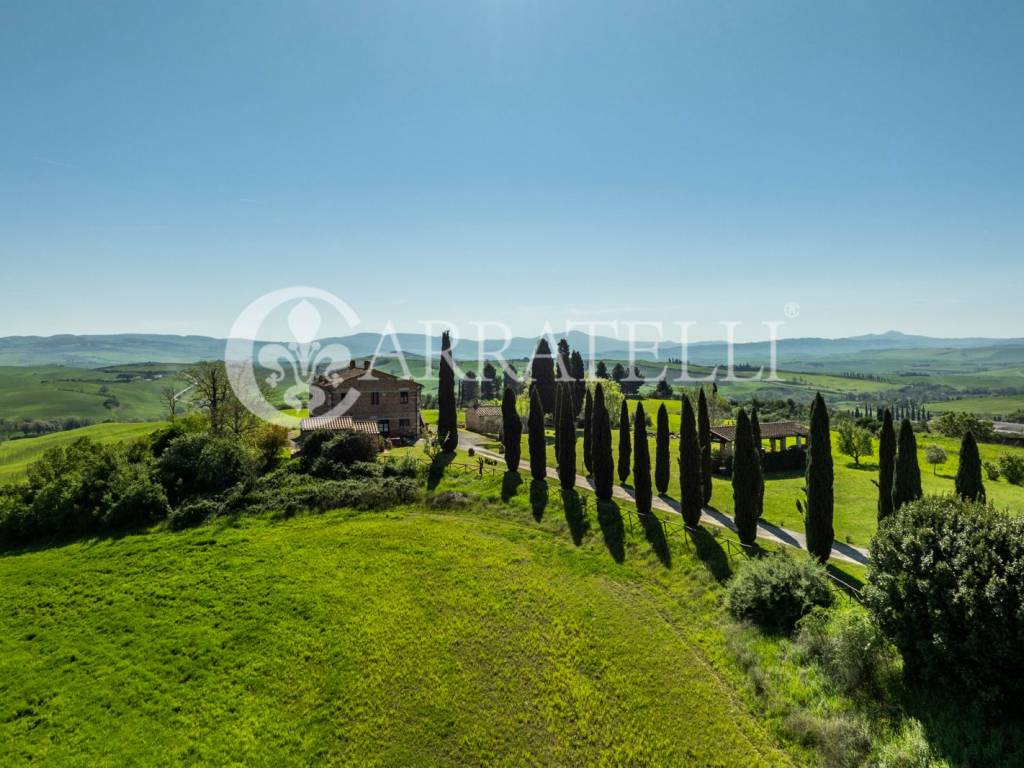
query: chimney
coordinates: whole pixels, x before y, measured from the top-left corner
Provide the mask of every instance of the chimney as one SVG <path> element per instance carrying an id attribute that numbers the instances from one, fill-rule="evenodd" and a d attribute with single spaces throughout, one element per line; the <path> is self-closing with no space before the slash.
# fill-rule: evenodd
<path id="1" fill-rule="evenodd" d="M 356 366 L 356 361 L 353 359 L 351 359 L 350 362 L 350 368 L 355 368 Z"/>
<path id="2" fill-rule="evenodd" d="M 364 365 L 363 363 L 364 370 L 369 370 L 370 368 L 370 360 L 364 360 Z"/>

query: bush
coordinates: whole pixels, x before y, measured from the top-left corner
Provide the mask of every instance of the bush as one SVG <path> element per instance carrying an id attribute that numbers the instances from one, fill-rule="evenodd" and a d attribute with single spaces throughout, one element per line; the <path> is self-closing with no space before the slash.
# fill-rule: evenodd
<path id="1" fill-rule="evenodd" d="M 1024 694 L 1024 623 L 1020 618 L 1024 613 L 1024 520 L 1004 514 L 976 502 L 966 502 L 954 497 L 930 497 L 907 504 L 881 526 L 871 543 L 872 561 L 865 598 L 881 629 L 897 647 L 912 678 L 932 681 L 971 692 L 971 696 L 989 701 Z"/>
<path id="2" fill-rule="evenodd" d="M 978 442 L 991 442 L 994 437 L 994 429 L 991 421 L 983 420 L 973 414 L 961 412 L 959 413 L 947 412 L 931 422 L 930 426 L 940 434 L 948 437 L 961 438 L 969 431 L 974 435 Z"/>
<path id="3" fill-rule="evenodd" d="M 1024 481 L 1024 458 L 1016 455 L 1006 454 L 999 458 L 999 469 L 1003 477 L 1010 483 L 1016 485 L 1021 485 Z"/>
<path id="4" fill-rule="evenodd" d="M 989 480 L 994 482 L 999 480 L 1000 475 L 1000 471 L 999 467 L 991 462 L 987 461 L 983 463 L 983 467 Z"/>
<path id="5" fill-rule="evenodd" d="M 177 531 L 196 526 L 219 514 L 222 509 L 220 502 L 212 499 L 200 499 L 183 504 L 168 515 L 167 524 L 171 530 Z"/>
<path id="6" fill-rule="evenodd" d="M 871 618 L 869 613 L 859 606 L 848 605 L 828 610 L 817 607 L 798 622 L 797 645 L 805 655 L 816 660 L 841 691 L 849 695 L 876 696 L 895 676 L 898 669 L 898 654 Z"/>
<path id="7" fill-rule="evenodd" d="M 806 449 L 794 446 L 781 451 L 762 453 L 762 465 L 764 472 L 769 473 L 803 471 L 806 466 Z"/>
<path id="8" fill-rule="evenodd" d="M 236 484 L 250 481 L 255 475 L 255 461 L 238 441 L 225 437 L 216 437 L 209 434 L 185 434 L 172 440 L 157 461 L 157 472 L 171 502 L 175 504 L 197 496 L 219 493 Z"/>
<path id="9" fill-rule="evenodd" d="M 119 493 L 104 515 L 104 523 L 110 528 L 144 525 L 164 519 L 170 511 L 166 495 L 162 487 L 151 480 L 147 474 L 139 473 L 135 478 L 131 479 Z"/>
<path id="10" fill-rule="evenodd" d="M 827 607 L 833 603 L 833 596 L 824 567 L 808 559 L 794 559 L 782 552 L 759 559 L 749 561 L 730 582 L 728 590 L 728 606 L 731 613 L 738 619 L 752 622 L 769 631 L 790 632 L 799 620 L 817 606 Z"/>
<path id="11" fill-rule="evenodd" d="M 945 761 L 934 758 L 923 727 L 920 721 L 912 718 L 903 723 L 898 733 L 878 750 L 876 765 L 880 768 L 945 768 L 949 764 Z"/>

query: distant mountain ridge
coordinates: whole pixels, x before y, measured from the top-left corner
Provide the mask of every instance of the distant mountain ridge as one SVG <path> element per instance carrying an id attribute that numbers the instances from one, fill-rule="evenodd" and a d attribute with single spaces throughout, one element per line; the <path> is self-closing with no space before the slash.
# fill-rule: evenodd
<path id="1" fill-rule="evenodd" d="M 204 359 L 222 359 L 227 340 L 198 335 L 138 334 L 78 335 L 63 334 L 52 336 L 0 336 L 0 365 L 61 365 L 95 368 L 120 364 L 146 362 L 186 363 Z M 1018 355 L 1024 365 L 1024 338 L 940 338 L 910 335 L 892 331 L 882 334 L 871 334 L 835 339 L 809 337 L 778 340 L 776 349 L 780 366 L 809 362 L 840 364 L 847 358 L 852 362 L 866 353 L 905 350 L 996 350 L 1012 364 Z M 564 336 L 572 347 L 581 351 L 586 358 L 592 347 L 595 356 L 610 359 L 627 359 L 629 346 L 624 340 L 572 331 L 567 334 L 555 334 L 556 339 Z M 320 340 L 322 344 L 341 343 L 356 357 L 366 357 L 377 351 L 392 353 L 397 350 L 390 336 L 381 345 L 381 334 L 359 333 L 344 337 Z M 724 342 L 706 341 L 689 344 L 686 359 L 698 364 L 725 364 L 727 347 Z M 771 351 L 769 341 L 737 343 L 734 350 L 736 364 L 768 365 Z M 406 354 L 422 356 L 429 348 L 436 356 L 438 341 L 417 333 L 400 333 L 395 336 L 397 343 Z M 514 337 L 503 352 L 506 359 L 523 359 L 532 355 L 537 342 L 537 337 Z M 455 347 L 456 356 L 462 359 L 474 359 L 482 343 L 475 340 L 460 340 Z M 683 358 L 679 343 L 663 342 L 657 345 L 657 359 Z M 496 352 L 505 345 L 502 340 L 483 340 L 484 352 Z M 655 359 L 654 353 L 638 351 L 636 359 Z M 646 350 L 652 345 L 640 343 Z M 271 342 L 256 342 L 260 346 Z"/>

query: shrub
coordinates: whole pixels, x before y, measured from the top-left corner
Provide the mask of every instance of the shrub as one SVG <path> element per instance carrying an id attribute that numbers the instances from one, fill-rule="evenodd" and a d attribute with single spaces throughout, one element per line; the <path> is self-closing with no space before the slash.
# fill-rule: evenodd
<path id="1" fill-rule="evenodd" d="M 991 481 L 997 481 L 1000 476 L 1000 470 L 998 466 L 991 462 L 987 461 L 982 464 L 988 479 Z"/>
<path id="2" fill-rule="evenodd" d="M 335 434 L 333 438 L 324 444 L 321 450 L 320 457 L 328 461 L 345 466 L 358 462 L 368 462 L 375 461 L 381 449 L 380 440 L 377 436 L 359 432 L 349 431 L 344 431 Z"/>
<path id="3" fill-rule="evenodd" d="M 910 718 L 902 724 L 898 733 L 878 750 L 876 764 L 880 768 L 947 768 L 947 761 L 935 759 L 923 727 L 920 721 Z"/>
<path id="4" fill-rule="evenodd" d="M 1010 483 L 1016 485 L 1021 485 L 1024 481 L 1024 458 L 1016 455 L 1006 454 L 999 458 L 999 469 L 1002 476 Z"/>
<path id="5" fill-rule="evenodd" d="M 848 605 L 828 610 L 817 607 L 798 622 L 797 644 L 806 655 L 816 660 L 838 687 L 846 694 L 874 696 L 894 677 L 898 668 L 898 654 L 872 619 L 869 613 L 859 606 Z"/>
<path id="6" fill-rule="evenodd" d="M 810 560 L 792 558 L 782 552 L 759 559 L 749 561 L 730 582 L 728 590 L 728 606 L 731 613 L 738 619 L 752 622 L 769 631 L 790 632 L 799 620 L 817 606 L 827 607 L 833 603 L 833 596 L 824 567 Z"/>
<path id="7" fill-rule="evenodd" d="M 994 436 L 994 429 L 991 421 L 982 420 L 974 414 L 947 412 L 931 422 L 930 426 L 939 433 L 947 437 L 962 438 L 969 430 L 979 442 L 991 441 Z"/>
<path id="8" fill-rule="evenodd" d="M 182 505 L 170 513 L 167 518 L 167 525 L 173 532 L 196 526 L 215 516 L 221 512 L 222 508 L 220 502 L 212 499 L 198 499 Z"/>
<path id="9" fill-rule="evenodd" d="M 174 504 L 199 495 L 215 494 L 241 482 L 251 481 L 255 473 L 255 462 L 240 443 L 230 438 L 213 436 L 209 434 L 186 434 L 172 440 L 157 461 L 157 472 L 170 500 Z"/>
<path id="10" fill-rule="evenodd" d="M 976 502 L 966 502 L 954 497 L 930 497 L 905 505 L 878 530 L 871 543 L 872 561 L 865 598 L 881 629 L 900 650 L 910 677 L 957 686 L 986 701 L 1024 693 L 1024 622 L 1019 621 L 1024 612 L 1024 522 Z"/>
<path id="11" fill-rule="evenodd" d="M 139 473 L 135 478 L 131 479 L 119 493 L 104 515 L 104 523 L 109 527 L 119 527 L 145 525 L 165 518 L 169 512 L 168 500 L 162 487 L 150 479 L 148 475 Z"/>

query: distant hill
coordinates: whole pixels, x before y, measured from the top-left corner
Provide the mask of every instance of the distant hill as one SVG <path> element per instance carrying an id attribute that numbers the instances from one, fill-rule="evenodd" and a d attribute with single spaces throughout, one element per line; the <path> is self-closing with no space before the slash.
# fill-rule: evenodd
<path id="1" fill-rule="evenodd" d="M 835 339 L 809 337 L 779 340 L 777 348 L 779 366 L 792 367 L 827 364 L 829 369 L 855 368 L 884 359 L 889 366 L 925 367 L 935 358 L 950 364 L 943 370 L 957 370 L 965 367 L 1024 365 L 1024 339 L 968 338 L 937 338 L 892 332 Z M 222 359 L 226 340 L 211 337 L 152 334 L 69 335 L 48 336 L 20 336 L 0 337 L 0 365 L 61 365 L 92 368 L 139 362 L 187 363 L 202 359 Z M 377 333 L 360 333 L 340 338 L 324 339 L 322 343 L 343 343 L 355 357 L 366 357 L 377 351 L 394 352 L 396 346 L 413 355 L 423 356 L 429 348 L 436 356 L 438 341 L 413 332 L 382 339 Z M 582 351 L 585 357 L 591 348 L 599 359 L 626 359 L 628 347 L 622 340 L 608 337 L 591 337 L 577 330 L 565 335 L 571 346 Z M 726 345 L 722 342 L 699 342 L 689 345 L 687 358 L 693 363 L 710 365 L 726 363 Z M 770 349 L 768 342 L 736 344 L 734 351 L 736 363 L 761 365 L 769 363 Z M 488 352 L 497 352 L 505 346 L 501 340 L 461 340 L 456 345 L 456 357 L 475 360 L 481 347 Z M 514 337 L 503 351 L 507 360 L 530 357 L 536 345 L 536 337 Z M 658 360 L 683 357 L 680 344 L 664 343 L 658 345 Z M 651 353 L 638 353 L 638 359 L 654 359 Z"/>

